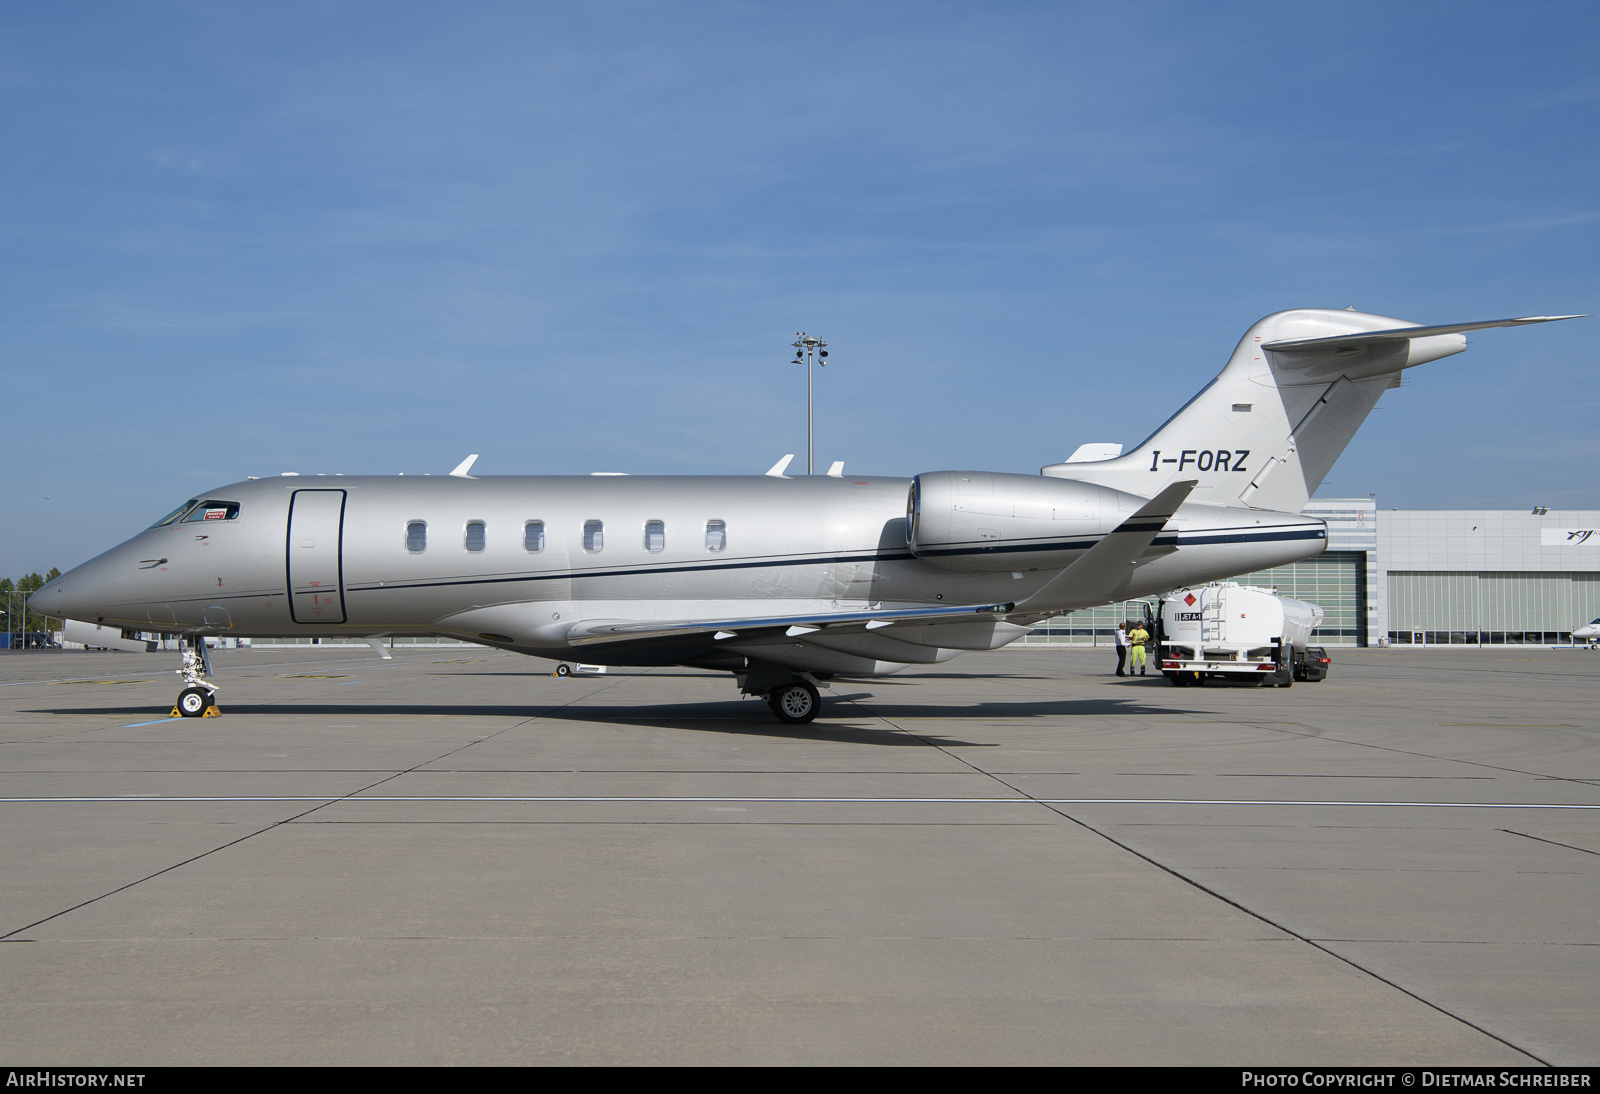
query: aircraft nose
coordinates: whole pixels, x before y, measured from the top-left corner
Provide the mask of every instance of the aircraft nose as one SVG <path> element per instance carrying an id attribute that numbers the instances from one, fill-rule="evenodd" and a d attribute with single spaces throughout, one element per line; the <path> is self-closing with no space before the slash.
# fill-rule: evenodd
<path id="1" fill-rule="evenodd" d="M 70 617 L 70 613 L 64 610 L 68 604 L 65 594 L 65 587 L 68 575 L 62 575 L 33 592 L 28 598 L 28 609 L 36 613 L 58 619 Z"/>
<path id="2" fill-rule="evenodd" d="M 73 619 L 92 622 L 106 611 L 107 592 L 113 584 L 105 556 L 101 556 L 69 571 L 43 586 L 29 597 L 29 608 L 42 615 L 57 619 Z"/>

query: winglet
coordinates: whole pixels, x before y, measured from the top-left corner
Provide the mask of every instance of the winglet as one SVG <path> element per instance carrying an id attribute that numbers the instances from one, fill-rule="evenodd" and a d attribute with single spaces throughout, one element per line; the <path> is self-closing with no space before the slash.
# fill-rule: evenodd
<path id="1" fill-rule="evenodd" d="M 766 476 L 780 478 L 789 478 L 783 473 L 788 465 L 794 458 L 794 454 L 786 454 L 765 473 Z"/>
<path id="2" fill-rule="evenodd" d="M 1034 611 L 1063 607 L 1084 607 L 1111 601 L 1132 575 L 1132 569 L 1170 519 L 1199 483 L 1192 479 L 1173 482 L 1093 546 L 1088 551 L 1030 597 L 1016 606 L 1021 610 Z"/>
<path id="3" fill-rule="evenodd" d="M 457 477 L 471 479 L 476 477 L 470 475 L 469 472 L 475 461 L 479 458 L 479 454 L 471 454 L 448 474 L 452 477 Z"/>
<path id="4" fill-rule="evenodd" d="M 833 461 L 826 475 L 829 477 L 843 478 L 844 461 Z"/>
<path id="5" fill-rule="evenodd" d="M 392 655 L 388 648 L 384 646 L 383 641 L 384 636 L 379 635 L 365 638 L 367 644 L 384 659 L 392 659 Z"/>

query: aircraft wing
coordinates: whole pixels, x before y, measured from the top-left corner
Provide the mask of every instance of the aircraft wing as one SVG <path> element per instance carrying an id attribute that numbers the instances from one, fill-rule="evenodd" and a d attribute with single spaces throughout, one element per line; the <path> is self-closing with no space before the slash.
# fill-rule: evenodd
<path id="1" fill-rule="evenodd" d="M 576 624 L 565 637 L 573 646 L 610 644 L 646 639 L 711 634 L 718 640 L 781 633 L 793 638 L 825 629 L 874 630 L 906 621 L 922 624 L 971 622 L 1021 611 L 1031 618 L 1051 614 L 1051 603 L 1071 589 L 1071 599 L 1094 603 L 1111 600 L 1173 514 L 1197 485 L 1198 480 L 1182 480 L 1167 487 L 1024 602 L 959 606 L 676 621 L 597 620 Z"/>
<path id="2" fill-rule="evenodd" d="M 1011 603 L 1002 604 L 826 613 L 712 620 L 658 621 L 595 620 L 577 624 L 567 635 L 567 641 L 575 645 L 592 645 L 710 633 L 718 640 L 780 631 L 791 637 L 834 628 L 874 630 L 904 621 L 923 623 L 967 622 L 990 616 L 1004 615 L 1016 606 Z"/>
<path id="3" fill-rule="evenodd" d="M 1356 347 L 1379 344 L 1391 344 L 1417 338 L 1460 333 L 1492 328 L 1517 326 L 1586 317 L 1582 315 L 1563 315 L 1559 316 L 1535 316 L 1446 325 L 1409 327 L 1306 339 L 1284 340 L 1263 344 L 1261 348 L 1278 351 L 1287 350 Z"/>

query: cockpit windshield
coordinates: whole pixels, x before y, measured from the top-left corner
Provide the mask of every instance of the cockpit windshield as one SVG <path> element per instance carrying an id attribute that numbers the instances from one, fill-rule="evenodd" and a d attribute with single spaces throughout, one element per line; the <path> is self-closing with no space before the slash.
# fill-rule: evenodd
<path id="1" fill-rule="evenodd" d="M 165 526 L 176 522 L 196 504 L 198 499 L 190 499 L 149 527 L 153 528 Z"/>
<path id="2" fill-rule="evenodd" d="M 240 508 L 239 502 L 213 499 L 191 499 L 151 526 L 153 528 L 179 523 L 231 520 L 237 519 Z"/>

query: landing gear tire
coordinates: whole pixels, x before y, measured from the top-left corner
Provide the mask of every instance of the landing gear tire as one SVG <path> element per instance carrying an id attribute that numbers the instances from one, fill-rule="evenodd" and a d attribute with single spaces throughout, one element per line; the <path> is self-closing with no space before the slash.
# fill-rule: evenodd
<path id="1" fill-rule="evenodd" d="M 573 674 L 573 670 L 571 666 L 565 663 L 560 663 L 555 670 L 556 677 L 569 677 Z"/>
<path id="2" fill-rule="evenodd" d="M 820 710 L 820 696 L 816 688 L 808 682 L 797 681 L 775 687 L 768 693 L 768 704 L 777 718 L 787 724 L 803 724 L 813 721 Z"/>
<path id="3" fill-rule="evenodd" d="M 181 717 L 202 717 L 213 702 L 211 694 L 206 689 L 198 687 L 190 687 L 181 692 L 176 705 Z"/>

